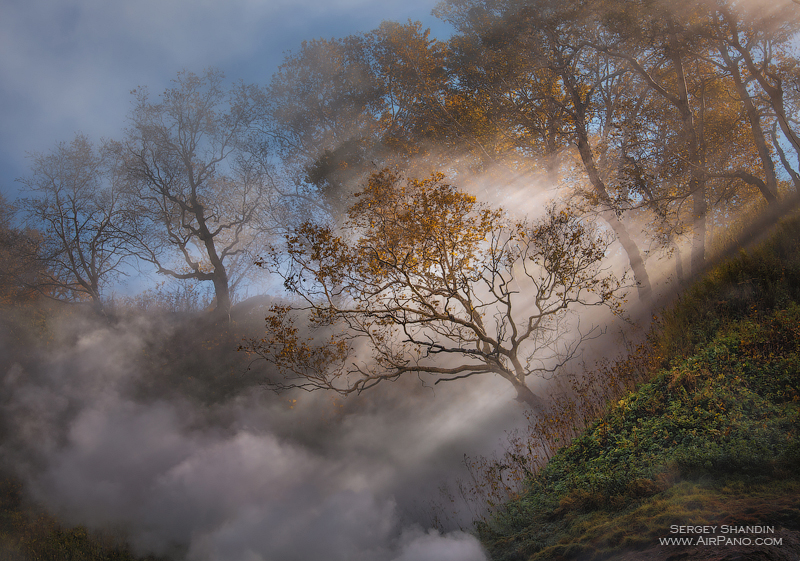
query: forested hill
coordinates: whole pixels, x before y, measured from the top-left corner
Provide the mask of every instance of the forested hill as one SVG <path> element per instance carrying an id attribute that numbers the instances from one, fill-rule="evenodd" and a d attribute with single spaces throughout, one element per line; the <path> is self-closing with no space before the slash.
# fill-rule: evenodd
<path id="1" fill-rule="evenodd" d="M 538 474 L 527 482 L 527 490 L 479 528 L 481 539 L 495 560 L 589 559 L 799 559 L 800 540 L 800 218 L 784 220 L 769 240 L 718 265 L 689 289 L 663 317 L 647 348 L 655 367 L 648 382 L 610 406 L 606 414 L 555 456 Z"/>

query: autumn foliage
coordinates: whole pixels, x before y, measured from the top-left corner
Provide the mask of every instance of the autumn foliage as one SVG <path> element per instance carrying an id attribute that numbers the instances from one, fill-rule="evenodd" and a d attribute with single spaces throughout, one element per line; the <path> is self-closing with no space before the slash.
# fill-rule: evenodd
<path id="1" fill-rule="evenodd" d="M 433 384 L 484 374 L 497 374 L 513 385 L 520 400 L 539 410 L 544 402 L 527 387 L 528 376 L 552 373 L 576 354 L 581 342 L 596 332 L 577 323 L 571 339 L 564 337 L 563 327 L 576 307 L 607 306 L 618 309 L 620 282 L 601 266 L 610 240 L 568 208 L 550 207 L 544 217 L 535 222 L 513 221 L 504 211 L 479 203 L 476 198 L 445 182 L 442 174 L 423 180 L 407 179 L 389 169 L 373 174 L 349 211 L 342 227 L 308 222 L 287 234 L 284 247 L 274 247 L 258 264 L 281 276 L 287 289 L 296 295 L 301 304 L 272 307 L 265 338 L 251 341 L 242 348 L 276 365 L 284 377 L 269 383 L 276 388 L 329 389 L 344 394 L 359 392 L 380 382 L 413 373 L 428 375 Z M 321 344 L 300 335 L 292 317 L 299 312 L 306 314 L 313 331 L 332 331 Z"/>

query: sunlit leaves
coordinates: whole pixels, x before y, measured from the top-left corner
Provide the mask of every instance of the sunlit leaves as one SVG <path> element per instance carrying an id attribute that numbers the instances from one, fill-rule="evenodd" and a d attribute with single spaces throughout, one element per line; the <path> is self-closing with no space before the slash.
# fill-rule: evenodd
<path id="1" fill-rule="evenodd" d="M 249 339 L 239 350 L 245 350 L 267 359 L 283 374 L 285 379 L 303 379 L 308 381 L 298 385 L 302 388 L 327 387 L 335 390 L 334 379 L 339 375 L 342 362 L 348 356 L 350 349 L 346 339 L 334 336 L 320 344 L 315 344 L 312 340 L 302 339 L 292 317 L 290 307 L 273 304 L 266 319 L 266 336 L 261 339 Z M 286 385 L 278 380 L 275 384 L 279 388 Z"/>
<path id="2" fill-rule="evenodd" d="M 521 400 L 540 408 L 541 400 L 526 387 L 527 376 L 551 372 L 574 356 L 589 330 L 562 341 L 563 322 L 573 307 L 605 305 L 614 307 L 620 283 L 601 267 L 609 242 L 573 210 L 552 207 L 542 219 L 532 224 L 511 220 L 502 209 L 493 209 L 447 182 L 440 173 L 423 180 L 406 178 L 391 169 L 373 173 L 349 210 L 347 219 L 340 228 L 307 222 L 287 235 L 284 248 L 273 248 L 260 264 L 281 275 L 287 287 L 305 302 L 305 306 L 275 308 L 267 319 L 269 338 L 252 344 L 251 351 L 292 373 L 293 381 L 276 387 L 331 389 L 347 394 L 411 372 L 430 375 L 433 383 L 489 373 L 500 375 L 515 387 Z M 331 331 L 330 348 L 305 343 L 291 323 L 292 313 L 306 312 L 313 328 Z M 358 340 L 370 351 L 369 361 L 348 354 Z"/>

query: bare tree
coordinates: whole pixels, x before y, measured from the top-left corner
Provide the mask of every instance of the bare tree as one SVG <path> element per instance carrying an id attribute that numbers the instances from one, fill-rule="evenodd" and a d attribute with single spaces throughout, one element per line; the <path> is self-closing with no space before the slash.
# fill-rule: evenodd
<path id="1" fill-rule="evenodd" d="M 164 92 L 158 102 L 151 101 L 146 90 L 134 91 L 137 103 L 131 117 L 132 124 L 126 140 L 118 148 L 128 179 L 128 209 L 131 219 L 130 248 L 139 258 L 155 266 L 158 272 L 177 278 L 213 282 L 217 311 L 227 316 L 231 305 L 231 290 L 236 284 L 237 264 L 246 269 L 253 261 L 248 253 L 254 244 L 261 243 L 268 226 L 264 221 L 269 202 L 270 180 L 267 167 L 252 138 L 253 127 L 262 114 L 262 94 L 255 86 L 239 84 L 227 91 L 223 90 L 223 74 L 212 69 L 201 76 L 186 72 L 179 73 L 174 87 Z"/>
<path id="2" fill-rule="evenodd" d="M 363 192 L 359 193 L 339 236 L 330 226 L 307 223 L 287 236 L 285 249 L 272 248 L 260 264 L 279 274 L 305 305 L 272 307 L 264 339 L 251 340 L 241 348 L 276 365 L 284 379 L 268 383 L 275 389 L 331 390 L 347 395 L 408 374 L 429 375 L 438 383 L 484 374 L 497 374 L 513 385 L 519 400 L 540 411 L 545 402 L 527 386 L 528 376 L 550 374 L 578 353 L 582 341 L 594 335 L 594 328 L 581 332 L 580 326 L 567 338 L 563 330 L 568 315 L 576 307 L 608 305 L 616 309 L 619 282 L 600 266 L 610 242 L 568 209 L 552 209 L 537 223 L 514 222 L 501 210 L 479 204 L 475 198 L 444 182 L 441 174 L 424 181 L 407 179 L 387 170 L 373 174 Z M 320 345 L 302 337 L 292 318 L 295 312 L 306 313 L 313 330 L 332 331 L 330 338 Z M 363 344 L 372 352 L 369 358 L 353 352 Z"/>
<path id="3" fill-rule="evenodd" d="M 120 229 L 123 219 L 120 184 L 104 149 L 97 150 L 86 136 L 78 135 L 69 143 L 60 143 L 48 154 L 36 153 L 32 155 L 33 162 L 30 177 L 19 179 L 31 196 L 20 200 L 19 204 L 29 225 L 40 232 L 38 243 L 27 244 L 36 254 L 28 256 L 41 262 L 40 274 L 36 277 L 35 288 L 47 296 L 81 300 L 88 298 L 96 308 L 102 309 L 102 289 L 105 284 L 123 274 L 123 266 L 126 259 L 125 238 Z"/>

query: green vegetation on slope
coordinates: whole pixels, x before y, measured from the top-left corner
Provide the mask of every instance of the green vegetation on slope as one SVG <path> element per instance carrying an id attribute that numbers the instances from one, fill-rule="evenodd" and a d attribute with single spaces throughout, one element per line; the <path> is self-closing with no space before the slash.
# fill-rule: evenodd
<path id="1" fill-rule="evenodd" d="M 670 536 L 670 525 L 774 525 L 779 532 L 800 531 L 800 263 L 800 220 L 782 222 L 776 235 L 758 248 L 726 261 L 693 287 L 663 318 L 660 332 L 653 337 L 652 349 L 662 367 L 646 384 L 609 407 L 608 413 L 561 451 L 530 481 L 526 492 L 508 504 L 491 522 L 479 525 L 479 535 L 495 560 L 608 558 L 628 550 L 657 546 L 660 538 Z M 782 547 L 795 548 L 797 543 L 789 540 Z"/>

